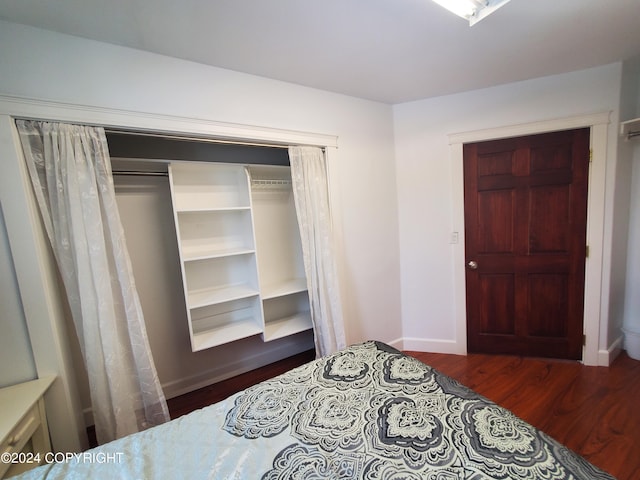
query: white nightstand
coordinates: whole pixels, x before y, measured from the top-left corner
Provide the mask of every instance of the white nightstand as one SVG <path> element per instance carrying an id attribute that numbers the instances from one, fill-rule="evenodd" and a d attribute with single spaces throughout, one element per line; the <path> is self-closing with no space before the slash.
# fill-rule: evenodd
<path id="1" fill-rule="evenodd" d="M 16 475 L 35 467 L 45 462 L 45 456 L 51 449 L 43 396 L 56 377 L 47 377 L 0 389 L 0 454 L 2 458 L 0 462 L 0 478 Z M 39 458 L 39 463 L 33 462 Z M 9 458 L 11 463 L 5 462 Z"/>

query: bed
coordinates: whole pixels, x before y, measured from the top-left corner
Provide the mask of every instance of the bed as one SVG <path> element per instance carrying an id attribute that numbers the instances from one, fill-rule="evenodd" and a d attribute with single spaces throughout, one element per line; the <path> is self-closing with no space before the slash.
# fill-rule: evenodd
<path id="1" fill-rule="evenodd" d="M 23 478 L 113 478 L 150 479 L 185 478 L 289 480 L 294 479 L 386 479 L 390 480 L 517 479 L 613 479 L 570 450 L 501 407 L 426 365 L 380 342 L 366 342 L 314 361 L 247 389 L 223 401 L 151 429 L 118 440 L 86 452 L 74 458 L 59 457 L 57 461 L 26 473 Z"/>

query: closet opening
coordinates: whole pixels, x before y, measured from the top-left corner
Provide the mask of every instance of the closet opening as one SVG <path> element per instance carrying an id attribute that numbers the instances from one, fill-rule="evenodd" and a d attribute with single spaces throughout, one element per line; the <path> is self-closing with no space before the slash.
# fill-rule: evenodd
<path id="1" fill-rule="evenodd" d="M 288 145 L 267 145 L 191 137 L 184 137 L 151 133 L 144 133 L 107 130 L 106 135 L 111 158 L 167 160 L 260 165 L 289 166 Z"/>
<path id="2" fill-rule="evenodd" d="M 265 145 L 156 133 L 108 130 L 106 134 L 112 166 L 116 196 L 152 351 L 165 396 L 169 399 L 315 348 L 299 244 L 294 239 L 298 232 L 290 180 L 288 145 Z M 236 293 L 243 284 L 248 286 L 240 296 Z"/>

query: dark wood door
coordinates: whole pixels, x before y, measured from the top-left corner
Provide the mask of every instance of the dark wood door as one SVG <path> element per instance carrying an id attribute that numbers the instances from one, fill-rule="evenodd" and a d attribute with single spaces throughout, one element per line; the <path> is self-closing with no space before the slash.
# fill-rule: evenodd
<path id="1" fill-rule="evenodd" d="M 588 171 L 589 167 L 589 128 L 464 145 L 465 230 L 467 306 L 467 339 L 469 352 L 518 354 L 532 356 L 579 359 L 582 355 Z"/>

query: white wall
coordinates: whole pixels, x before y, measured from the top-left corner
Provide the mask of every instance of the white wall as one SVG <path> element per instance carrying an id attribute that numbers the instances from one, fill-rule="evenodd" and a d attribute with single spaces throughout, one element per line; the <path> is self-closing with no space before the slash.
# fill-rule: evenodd
<path id="1" fill-rule="evenodd" d="M 401 264 L 403 337 L 413 345 L 421 344 L 433 350 L 446 351 L 457 338 L 455 316 L 452 233 L 462 227 L 454 224 L 452 213 L 452 173 L 449 155 L 448 134 L 502 127 L 613 110 L 612 118 L 617 118 L 621 69 L 619 63 L 587 70 L 515 83 L 486 89 L 402 104 L 394 106 L 394 114 Z M 607 178 L 607 210 L 612 212 L 617 138 L 616 124 L 609 127 Z M 600 348 L 605 348 L 609 340 L 605 331 Z M 621 277 L 619 272 L 613 272 L 613 276 Z M 604 292 L 605 297 L 616 295 Z"/>
<path id="2" fill-rule="evenodd" d="M 12 258 L 3 214 L 0 208 L 0 328 L 2 332 L 0 336 L 0 388 L 22 382 L 35 379 L 37 375 L 33 357 L 30 347 L 27 329 Z"/>

